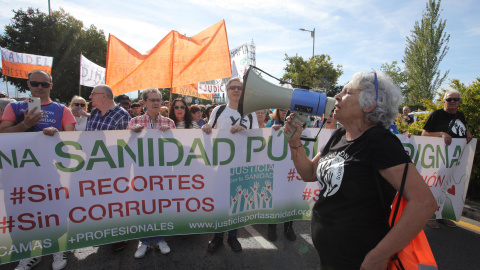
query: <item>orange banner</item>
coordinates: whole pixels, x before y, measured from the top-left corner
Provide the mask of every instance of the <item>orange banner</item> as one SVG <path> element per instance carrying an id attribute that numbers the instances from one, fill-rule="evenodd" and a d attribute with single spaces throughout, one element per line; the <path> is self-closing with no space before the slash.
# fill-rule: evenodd
<path id="1" fill-rule="evenodd" d="M 114 36 L 110 34 L 107 50 L 106 83 L 113 88 L 114 95 L 131 92 L 139 89 L 152 88 L 171 88 L 219 78 L 231 77 L 231 70 L 230 55 L 225 24 L 223 20 L 192 37 L 187 37 L 180 34 L 176 31 L 172 31 L 166 36 L 152 49 L 144 55 L 138 52 Z"/>
<path id="2" fill-rule="evenodd" d="M 28 79 L 28 73 L 33 70 L 40 69 L 50 74 L 52 67 L 53 57 L 35 55 L 31 54 L 19 53 L 0 47 L 2 59 L 2 71 L 3 75 L 11 77 Z"/>
<path id="3" fill-rule="evenodd" d="M 211 94 L 198 94 L 197 87 L 197 85 L 195 84 L 191 84 L 189 85 L 177 87 L 173 87 L 171 91 L 173 93 L 190 96 L 202 99 L 211 100 L 213 99 L 213 95 Z"/>

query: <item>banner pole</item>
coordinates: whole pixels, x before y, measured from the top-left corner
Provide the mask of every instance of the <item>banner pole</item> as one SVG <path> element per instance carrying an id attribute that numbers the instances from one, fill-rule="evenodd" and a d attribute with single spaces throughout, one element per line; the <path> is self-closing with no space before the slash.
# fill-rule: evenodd
<path id="1" fill-rule="evenodd" d="M 8 87 L 8 76 L 5 75 L 6 82 L 7 96 L 10 98 Z"/>

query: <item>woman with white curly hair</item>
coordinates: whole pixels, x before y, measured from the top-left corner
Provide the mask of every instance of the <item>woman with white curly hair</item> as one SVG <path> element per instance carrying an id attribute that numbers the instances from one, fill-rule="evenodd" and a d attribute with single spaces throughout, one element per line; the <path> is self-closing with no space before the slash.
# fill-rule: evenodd
<path id="1" fill-rule="evenodd" d="M 436 209 L 436 202 L 430 190 L 409 158 L 398 138 L 387 129 L 397 116 L 399 105 L 402 101 L 401 93 L 388 76 L 382 73 L 367 73 L 359 72 L 354 75 L 352 79 L 335 98 L 337 102 L 332 116 L 344 126 L 335 131 L 322 151 L 311 160 L 307 156 L 300 140 L 301 126 L 293 121 L 294 113 L 288 117 L 284 128 L 286 133 L 294 132 L 292 127 L 298 128 L 288 140 L 295 166 L 302 179 L 307 182 L 319 181 L 321 190 L 313 209 L 311 228 L 313 241 L 321 260 L 322 270 L 331 269 L 386 269 L 391 257 L 406 246 L 423 228 Z M 395 194 L 401 187 L 404 170 L 408 166 L 403 196 L 408 202 L 398 222 L 391 229 L 387 221 Z"/>

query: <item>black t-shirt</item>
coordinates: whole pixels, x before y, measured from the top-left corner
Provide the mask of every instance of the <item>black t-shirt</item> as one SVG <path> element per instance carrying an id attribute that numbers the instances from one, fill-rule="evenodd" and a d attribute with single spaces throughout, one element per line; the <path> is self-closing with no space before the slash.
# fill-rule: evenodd
<path id="1" fill-rule="evenodd" d="M 312 236 L 314 244 L 320 256 L 322 266 L 326 269 L 359 269 L 366 254 L 376 246 L 389 230 L 387 219 L 396 190 L 379 174 L 378 170 L 392 167 L 406 162 L 410 160 L 398 138 L 385 128 L 378 126 L 366 130 L 358 139 L 347 141 L 345 128 L 340 128 L 334 132 L 322 152 L 316 174 L 321 186 L 321 193 L 313 208 L 312 225 Z M 379 186 L 382 191 L 384 201 L 382 206 L 379 191 Z M 378 178 L 373 177 L 375 172 Z M 380 181 L 379 185 L 374 181 Z"/>
<path id="2" fill-rule="evenodd" d="M 439 109 L 432 112 L 428 118 L 423 129 L 429 132 L 445 132 L 454 138 L 466 138 L 466 122 L 465 117 L 463 113 L 459 111 L 455 114 L 451 114 L 447 112 L 443 109 Z"/>

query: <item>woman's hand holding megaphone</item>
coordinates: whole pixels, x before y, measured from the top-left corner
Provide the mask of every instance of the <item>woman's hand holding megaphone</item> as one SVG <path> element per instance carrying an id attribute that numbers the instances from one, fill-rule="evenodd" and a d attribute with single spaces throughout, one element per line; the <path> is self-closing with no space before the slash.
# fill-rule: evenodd
<path id="1" fill-rule="evenodd" d="M 290 147 L 295 147 L 302 144 L 300 140 L 301 135 L 303 130 L 302 125 L 305 123 L 300 122 L 297 116 L 297 120 L 296 117 L 296 113 L 292 112 L 287 116 L 285 120 L 285 124 L 283 128 L 284 130 L 284 135 L 289 143 Z"/>

